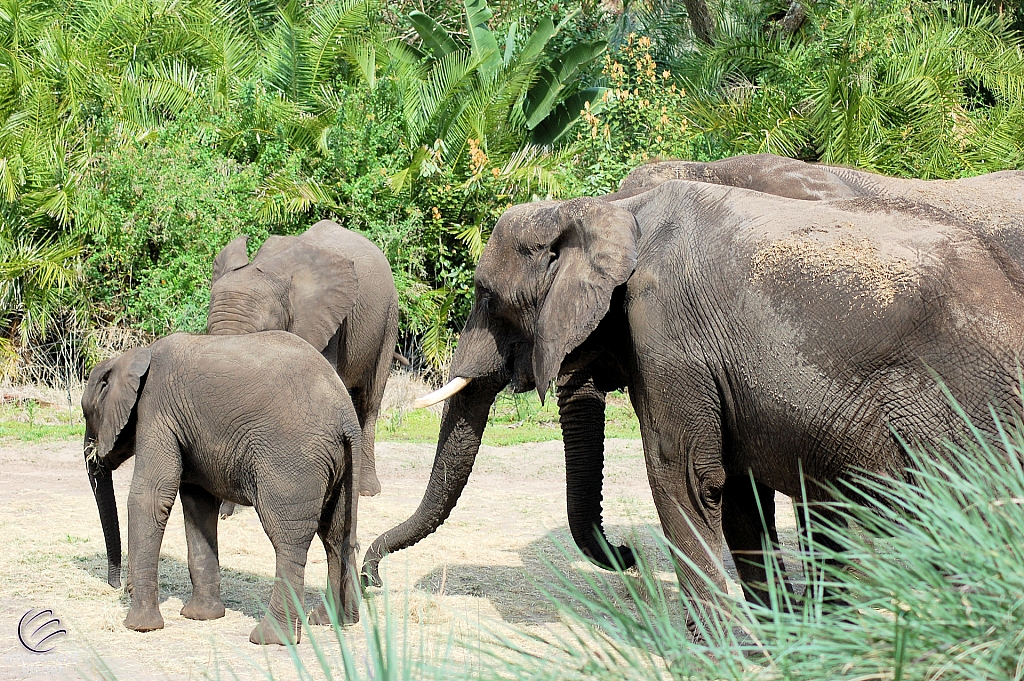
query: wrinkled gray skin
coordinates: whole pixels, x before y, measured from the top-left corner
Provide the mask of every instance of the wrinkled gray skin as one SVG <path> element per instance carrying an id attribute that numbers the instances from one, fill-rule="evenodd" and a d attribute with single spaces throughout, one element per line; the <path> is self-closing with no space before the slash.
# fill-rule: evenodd
<path id="1" fill-rule="evenodd" d="M 176 495 L 181 495 L 193 595 L 180 614 L 197 621 L 222 617 L 226 613 L 221 599 L 217 535 L 219 498 L 253 506 L 277 553 L 276 579 L 267 613 L 249 637 L 253 643 L 281 643 L 298 640 L 299 625 L 291 593 L 303 594 L 303 576 L 307 553 L 314 534 L 319 534 L 326 549 L 329 579 L 328 594 L 342 622 L 357 622 L 360 592 L 355 577 L 356 519 L 361 438 L 360 427 L 346 389 L 331 366 L 306 342 L 287 332 L 275 331 L 233 337 L 175 334 L 100 364 L 92 371 L 81 402 L 86 421 L 85 449 L 87 470 L 96 498 L 108 554 L 108 582 L 120 587 L 121 545 L 111 472 L 134 454 L 136 460 L 128 503 L 128 586 L 132 604 L 124 623 L 129 630 L 148 631 L 162 628 L 157 573 L 162 536 Z M 312 624 L 330 623 L 323 603 L 309 616 Z"/>
<path id="2" fill-rule="evenodd" d="M 771 154 L 732 157 L 708 163 L 676 160 L 647 163 L 634 169 L 621 183 L 618 192 L 601 197 L 607 201 L 629 198 L 671 180 L 685 180 L 743 188 L 782 197 L 812 201 L 876 196 L 879 189 L 870 179 L 875 177 L 887 182 L 893 179 L 838 167 L 812 164 Z"/>
<path id="3" fill-rule="evenodd" d="M 908 442 L 933 444 L 962 430 L 935 377 L 940 378 L 976 424 L 991 423 L 988 405 L 1004 411 L 1016 403 L 1017 363 L 1024 346 L 1024 273 L 1013 249 L 1024 231 L 1024 173 L 999 173 L 979 179 L 927 184 L 914 190 L 945 202 L 948 210 L 912 200 L 869 197 L 812 201 L 779 197 L 730 186 L 673 180 L 623 200 L 582 199 L 521 205 L 508 210 L 497 224 L 476 272 L 476 300 L 452 362 L 451 375 L 474 379 L 446 405 L 432 474 L 419 509 L 406 522 L 380 536 L 368 550 L 362 571 L 373 582 L 381 556 L 413 544 L 437 528 L 450 514 L 470 474 L 490 405 L 500 388 L 543 391 L 557 377 L 560 403 L 582 391 L 597 406 L 604 390 L 627 387 L 641 426 L 650 483 L 665 533 L 716 584 L 725 587 L 718 556 L 723 533 L 751 598 L 764 578 L 762 539 L 775 543 L 773 489 L 799 498 L 803 468 L 811 502 L 830 498 L 823 486 L 846 477 L 855 467 L 899 477 L 908 461 L 893 432 Z M 600 533 L 601 457 L 596 454 L 581 466 L 567 466 L 570 526 Z M 566 456 L 602 450 L 602 414 L 596 407 L 566 434 Z M 703 580 L 683 566 L 680 577 L 697 598 L 710 598 Z M 758 508 L 759 499 L 767 521 L 766 538 Z"/>
<path id="4" fill-rule="evenodd" d="M 1024 263 L 1024 230 L 1021 226 L 1024 199 L 1019 192 L 997 191 L 990 196 L 989 185 L 998 186 L 1008 177 L 1021 177 L 1016 171 L 1000 172 L 953 182 L 888 177 L 857 169 L 810 163 L 770 154 L 731 157 L 708 163 L 679 160 L 655 161 L 637 167 L 621 182 L 618 192 L 600 198 L 609 201 L 632 197 L 672 180 L 688 180 L 744 188 L 777 196 L 810 201 L 836 200 L 873 197 L 890 204 L 919 205 L 947 213 L 988 242 L 997 246 L 1001 257 L 1007 257 L 1019 264 Z M 812 505 L 811 515 L 823 514 L 831 525 L 841 521 L 838 517 Z M 803 523 L 807 509 L 801 508 L 796 515 L 803 535 L 807 530 Z M 835 548 L 839 548 L 827 537 L 819 536 L 818 540 Z"/>
<path id="5" fill-rule="evenodd" d="M 379 494 L 380 487 L 375 468 L 375 426 L 393 359 L 398 330 L 398 298 L 389 263 L 379 249 L 366 238 L 327 220 L 317 223 L 301 235 L 292 237 L 269 236 L 249 263 L 246 247 L 247 236 L 238 237 L 223 248 L 214 263 L 208 324 L 209 334 L 241 334 L 278 329 L 295 333 L 323 353 L 348 388 L 362 428 L 363 452 L 360 493 L 367 496 Z M 222 513 L 229 516 L 233 506 L 225 503 Z"/>

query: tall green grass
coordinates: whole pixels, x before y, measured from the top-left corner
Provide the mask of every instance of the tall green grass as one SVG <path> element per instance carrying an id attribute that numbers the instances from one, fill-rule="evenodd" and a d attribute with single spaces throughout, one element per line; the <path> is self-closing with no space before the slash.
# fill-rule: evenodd
<path id="1" fill-rule="evenodd" d="M 545 644 L 544 655 L 524 653 L 506 671 L 506 679 L 841 679 L 864 681 L 871 679 L 984 679 L 1018 681 L 1024 676 L 1024 445 L 1019 422 L 987 436 L 971 426 L 972 441 L 964 445 L 948 445 L 938 453 L 913 452 L 909 481 L 884 480 L 863 476 L 840 493 L 835 508 L 842 522 L 818 526 L 822 535 L 835 541 L 840 549 L 829 549 L 805 536 L 799 555 L 786 557 L 801 568 L 802 578 L 794 591 L 786 588 L 778 561 L 768 573 L 769 606 L 752 605 L 716 589 L 714 605 L 695 606 L 670 582 L 658 577 L 645 560 L 637 577 L 591 574 L 586 591 L 562 575 L 555 591 L 572 634 Z M 703 641 L 692 642 L 683 623 L 688 616 L 698 618 Z M 687 558 L 665 544 L 662 549 L 677 562 Z"/>

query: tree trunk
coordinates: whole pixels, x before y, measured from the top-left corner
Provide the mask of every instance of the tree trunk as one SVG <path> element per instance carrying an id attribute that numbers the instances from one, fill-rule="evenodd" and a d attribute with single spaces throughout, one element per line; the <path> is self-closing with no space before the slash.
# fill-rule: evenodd
<path id="1" fill-rule="evenodd" d="M 792 0 L 789 9 L 779 23 L 779 29 L 785 36 L 790 36 L 796 33 L 804 23 L 807 15 L 807 6 L 800 0 Z M 813 0 L 804 0 L 810 2 Z"/>
<path id="2" fill-rule="evenodd" d="M 715 26 L 714 20 L 705 0 L 682 0 L 690 20 L 692 29 L 695 36 L 699 41 L 707 45 L 712 45 Z"/>

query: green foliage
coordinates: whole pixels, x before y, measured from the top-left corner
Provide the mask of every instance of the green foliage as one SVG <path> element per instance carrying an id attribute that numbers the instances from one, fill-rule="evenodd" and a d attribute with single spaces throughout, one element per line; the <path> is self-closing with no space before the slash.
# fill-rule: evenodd
<path id="1" fill-rule="evenodd" d="M 762 22 L 746 20 L 727 24 L 714 47 L 704 47 L 681 61 L 679 74 L 690 95 L 686 116 L 720 141 L 729 154 L 769 152 L 829 163 L 848 165 L 900 176 L 950 179 L 1024 165 L 1024 46 L 1020 33 L 1010 29 L 1010 17 L 971 4 L 927 2 L 923 0 L 833 0 L 814 4 L 801 34 L 791 39 L 769 30 L 750 29 Z"/>
<path id="2" fill-rule="evenodd" d="M 24 442 L 33 442 L 52 439 L 67 440 L 81 438 L 84 434 L 84 422 L 79 409 L 70 412 L 67 408 L 52 407 L 40 404 L 35 400 L 30 399 L 18 404 L 6 403 L 0 406 L 0 443 L 5 439 Z"/>
<path id="3" fill-rule="evenodd" d="M 533 131 L 533 144 L 550 145 L 563 135 L 578 117 L 580 112 L 558 112 L 557 105 L 572 95 L 593 101 L 602 91 L 578 89 L 579 71 L 605 51 L 603 40 L 579 44 L 556 56 L 547 55 L 544 48 L 570 17 L 557 27 L 548 18 L 541 19 L 528 35 L 519 36 L 522 20 L 515 16 L 507 25 L 503 49 L 499 50 L 499 38 L 486 23 L 493 13 L 483 0 L 467 0 L 464 9 L 466 39 L 464 44 L 432 18 L 418 11 L 408 17 L 421 40 L 418 47 L 393 39 L 388 44 L 397 92 L 404 113 L 410 164 L 395 174 L 391 183 L 397 191 L 444 166 L 455 169 L 473 144 L 501 164 L 524 151 L 528 132 Z"/>
<path id="4" fill-rule="evenodd" d="M 656 158 L 679 158 L 697 160 L 710 160 L 715 157 L 706 136 L 691 124 L 686 115 L 689 104 L 687 93 L 676 83 L 671 72 L 654 61 L 653 42 L 645 36 L 630 35 L 620 49 L 606 56 L 603 72 L 610 87 L 595 108 L 586 107 L 583 113 L 586 129 L 577 132 L 573 164 L 577 169 L 569 192 L 576 195 L 598 195 L 616 191 L 621 180 L 636 166 Z"/>
<path id="5" fill-rule="evenodd" d="M 16 347 L 25 345 L 32 335 L 45 333 L 56 311 L 69 304 L 68 295 L 80 279 L 79 246 L 73 239 L 60 236 L 32 236 L 32 231 L 23 232 L 0 224 L 0 329 L 6 330 L 8 337 L 0 336 L 0 378 L 14 374 L 16 367 Z"/>
<path id="6" fill-rule="evenodd" d="M 287 223 L 268 223 L 259 217 L 259 203 L 253 199 L 265 173 L 259 165 L 243 166 L 219 154 L 212 144 L 175 125 L 153 143 L 121 148 L 102 157 L 82 190 L 76 230 L 87 243 L 86 274 L 92 285 L 92 300 L 115 321 L 118 314 L 152 334 L 164 334 L 178 330 L 205 332 L 212 261 L 223 245 L 242 232 L 251 235 L 258 246 L 272 229 L 281 234 L 299 226 Z"/>
<path id="7" fill-rule="evenodd" d="M 0 373 L 10 375 L 31 340 L 62 324 L 125 324 L 153 333 L 202 329 L 210 259 L 229 237 L 247 232 L 255 249 L 268 234 L 293 234 L 320 218 L 333 218 L 378 242 L 393 266 L 402 306 L 403 343 L 441 371 L 471 304 L 473 269 L 496 220 L 509 205 L 536 198 L 610 193 L 635 165 L 658 157 L 709 160 L 736 153 L 768 151 L 902 175 L 953 177 L 1024 165 L 1024 72 L 1021 42 L 1024 14 L 988 0 L 964 4 L 918 0 L 820 0 L 798 34 L 786 38 L 772 27 L 785 3 L 721 0 L 714 48 L 692 42 L 680 3 L 634 0 L 615 16 L 588 2 L 581 8 L 536 0 L 488 5 L 482 0 L 402 2 L 382 8 L 375 0 L 281 1 L 0 0 Z"/>

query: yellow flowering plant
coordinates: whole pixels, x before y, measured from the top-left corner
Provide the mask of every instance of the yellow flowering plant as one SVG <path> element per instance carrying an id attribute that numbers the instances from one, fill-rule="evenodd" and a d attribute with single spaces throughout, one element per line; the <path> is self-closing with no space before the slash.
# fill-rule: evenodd
<path id="1" fill-rule="evenodd" d="M 608 89 L 600 101 L 593 106 L 586 106 L 581 114 L 582 123 L 577 130 L 574 162 L 577 178 L 576 193 L 592 195 L 616 190 L 620 180 L 634 167 L 654 158 L 686 158 L 706 157 L 709 151 L 700 131 L 694 128 L 684 114 L 686 93 L 675 81 L 671 72 L 657 63 L 652 55 L 652 40 L 648 37 L 631 34 L 619 50 L 606 54 L 603 71 Z"/>

